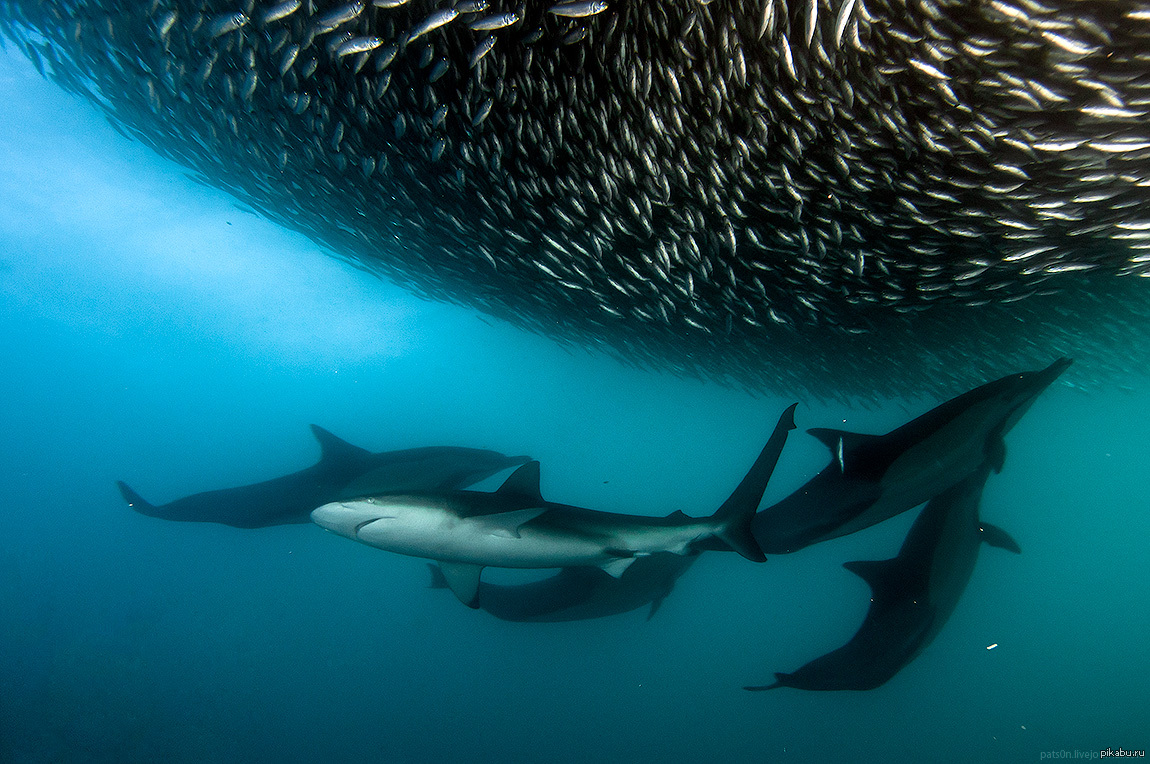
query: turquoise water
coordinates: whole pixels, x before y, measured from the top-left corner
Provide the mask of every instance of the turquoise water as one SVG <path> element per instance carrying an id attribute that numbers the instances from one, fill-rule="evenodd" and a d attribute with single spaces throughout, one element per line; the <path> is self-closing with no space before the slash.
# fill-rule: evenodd
<path id="1" fill-rule="evenodd" d="M 0 761 L 274 762 L 371 759 L 390 762 L 789 761 L 1027 761 L 1112 748 L 1146 749 L 1150 703 L 1150 470 L 1150 395 L 1052 387 L 1009 436 L 1006 469 L 986 486 L 982 516 L 1015 535 L 1023 555 L 984 548 L 963 601 L 938 639 L 888 685 L 864 693 L 742 692 L 846 642 L 866 612 L 868 589 L 840 564 L 894 555 L 914 515 L 756 567 L 733 555 L 706 555 L 683 579 L 652 621 L 642 612 L 578 623 L 509 624 L 461 607 L 448 592 L 428 590 L 425 563 L 356 545 L 308 525 L 252 530 L 154 520 L 127 510 L 113 483 L 123 478 L 153 501 L 275 477 L 311 464 L 319 452 L 306 426 L 313 421 L 370 450 L 461 444 L 540 458 L 546 498 L 601 509 L 649 514 L 710 513 L 739 481 L 790 399 L 762 397 L 622 366 L 601 356 L 570 351 L 460 308 L 425 302 L 335 261 L 306 240 L 262 221 L 111 129 L 94 110 L 41 79 L 24 58 L 0 55 L 0 433 Z M 938 401 L 877 401 L 864 410 L 802 402 L 799 427 L 832 426 L 883 433 Z M 825 448 L 796 431 L 765 498 L 780 499 L 827 464 Z"/>

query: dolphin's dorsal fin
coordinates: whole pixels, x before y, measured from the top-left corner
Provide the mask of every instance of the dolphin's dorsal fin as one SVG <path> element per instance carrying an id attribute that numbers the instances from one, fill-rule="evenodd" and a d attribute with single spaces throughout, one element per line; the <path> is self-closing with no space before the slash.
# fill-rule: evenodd
<path id="1" fill-rule="evenodd" d="M 526 509 L 474 516 L 469 520 L 481 526 L 484 531 L 490 535 L 505 538 L 520 538 L 520 527 L 547 511 L 546 508 L 535 507 Z"/>
<path id="2" fill-rule="evenodd" d="M 851 561 L 844 563 L 843 567 L 862 578 L 871 588 L 876 597 L 881 595 L 897 585 L 901 579 L 896 559 L 873 561 Z"/>
<path id="3" fill-rule="evenodd" d="M 369 451 L 353 445 L 336 436 L 318 425 L 310 424 L 311 429 L 321 448 L 321 463 L 327 463 L 331 462 L 342 463 L 355 460 L 360 460 L 370 455 Z"/>
<path id="4" fill-rule="evenodd" d="M 999 548 L 1018 554 L 1021 554 L 1021 548 L 1011 535 L 1002 529 L 994 525 L 980 521 L 979 528 L 981 540 L 990 545 Z"/>
<path id="5" fill-rule="evenodd" d="M 844 463 L 850 463 L 849 455 L 858 449 L 867 447 L 869 443 L 880 440 L 881 436 L 853 432 L 832 428 L 811 428 L 806 431 L 822 442 L 837 459 L 841 449 Z M 846 465 L 842 465 L 845 472 Z"/>
<path id="6" fill-rule="evenodd" d="M 540 504 L 544 503 L 540 490 L 540 465 L 538 461 L 533 460 L 524 464 L 512 473 L 496 492 L 500 497 L 515 498 L 527 504 Z"/>
<path id="7" fill-rule="evenodd" d="M 478 608 L 478 589 L 483 566 L 469 563 L 439 561 L 439 568 L 448 586 L 461 602 L 471 608 Z"/>

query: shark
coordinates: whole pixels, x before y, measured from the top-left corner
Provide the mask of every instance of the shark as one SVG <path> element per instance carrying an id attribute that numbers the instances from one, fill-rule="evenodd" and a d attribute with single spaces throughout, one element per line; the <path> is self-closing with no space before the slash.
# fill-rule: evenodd
<path id="1" fill-rule="evenodd" d="M 924 650 L 939 633 L 954 610 L 971 577 L 982 543 L 1020 553 L 1020 546 L 1006 531 L 979 519 L 979 506 L 985 482 L 991 470 L 989 466 L 973 473 L 928 502 L 912 526 L 896 557 L 885 561 L 854 561 L 843 566 L 863 579 L 872 589 L 871 604 L 860 628 L 846 645 L 813 660 L 792 673 L 777 673 L 774 684 L 744 687 L 751 692 L 786 687 L 809 690 L 868 690 L 884 685 Z"/>
<path id="2" fill-rule="evenodd" d="M 814 428 L 807 431 L 828 446 L 833 456 L 828 466 L 796 491 L 758 514 L 753 525 L 755 537 L 766 554 L 790 553 L 819 542 L 856 532 L 914 508 L 949 489 L 986 465 L 999 473 L 1006 457 L 1005 437 L 1038 397 L 1073 361 L 1063 357 L 1041 370 L 1016 373 L 985 384 L 952 399 L 884 435 L 870 435 L 829 428 Z"/>
<path id="3" fill-rule="evenodd" d="M 217 523 L 247 529 L 310 522 L 310 511 L 329 502 L 376 491 L 442 490 L 467 487 L 509 468 L 523 464 L 530 459 L 526 456 L 507 456 L 490 450 L 445 446 L 435 446 L 374 453 L 348 443 L 314 423 L 311 429 L 321 448 L 321 457 L 317 463 L 300 471 L 254 484 L 197 493 L 160 505 L 151 504 L 124 482 L 118 480 L 117 485 L 124 499 L 132 509 L 144 515 L 173 521 Z"/>
<path id="4" fill-rule="evenodd" d="M 672 591 L 677 581 L 697 561 L 698 556 L 662 552 L 636 559 L 618 579 L 600 569 L 593 567 L 570 567 L 544 579 L 522 584 L 506 584 L 480 583 L 477 601 L 478 607 L 498 619 L 513 622 L 560 622 L 600 618 L 625 613 L 649 605 L 647 619 L 652 618 Z M 430 588 L 449 588 L 449 584 L 436 563 L 428 563 L 431 579 Z"/>
<path id="5" fill-rule="evenodd" d="M 694 519 L 677 510 L 666 518 L 613 513 L 548 502 L 541 497 L 539 463 L 532 460 L 517 469 L 495 492 L 457 490 L 395 493 L 329 503 L 311 512 L 314 523 L 336 534 L 384 550 L 437 561 L 448 586 L 465 605 L 478 608 L 480 578 L 483 567 L 532 568 L 595 567 L 618 579 L 639 559 L 662 553 L 690 556 L 705 550 L 731 550 L 756 563 L 766 560 L 751 532 L 750 525 L 766 484 L 794 422 L 795 403 L 782 413 L 770 437 L 751 470 L 712 516 Z"/>

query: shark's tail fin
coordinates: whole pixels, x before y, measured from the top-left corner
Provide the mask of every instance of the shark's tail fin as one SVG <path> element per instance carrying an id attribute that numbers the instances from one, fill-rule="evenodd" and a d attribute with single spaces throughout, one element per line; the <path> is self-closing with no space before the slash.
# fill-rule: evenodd
<path id="1" fill-rule="evenodd" d="M 122 496 L 130 508 L 142 514 L 150 516 L 155 516 L 156 507 L 147 501 L 123 481 L 117 481 L 116 484 Z"/>
<path id="2" fill-rule="evenodd" d="M 794 413 L 797 403 L 787 408 L 782 414 L 770 438 L 754 464 L 736 489 L 711 518 L 718 526 L 713 535 L 731 549 L 751 561 L 763 562 L 766 558 L 753 534 L 751 525 L 766 487 L 783 449 L 789 432 L 795 428 Z"/>

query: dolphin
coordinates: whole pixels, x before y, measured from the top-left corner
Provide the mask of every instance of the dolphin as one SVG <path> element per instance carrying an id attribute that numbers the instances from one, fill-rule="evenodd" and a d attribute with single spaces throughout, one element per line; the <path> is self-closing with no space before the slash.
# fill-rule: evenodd
<path id="1" fill-rule="evenodd" d="M 117 485 L 129 507 L 142 514 L 168 520 L 219 523 L 239 528 L 256 528 L 308 522 L 310 510 L 328 502 L 375 491 L 442 490 L 466 487 L 508 468 L 526 463 L 528 456 L 505 456 L 494 451 L 459 447 L 429 447 L 374 453 L 348 443 L 313 423 L 310 428 L 321 446 L 321 458 L 317 463 L 303 470 L 260 483 L 193 494 L 162 505 L 152 505 L 124 482 L 118 480 Z"/>
<path id="2" fill-rule="evenodd" d="M 762 494 L 761 476 L 771 472 L 793 423 L 794 404 L 783 412 L 769 440 L 752 469 L 722 506 L 709 518 L 691 518 L 678 511 L 664 518 L 610 513 L 544 501 L 539 492 L 539 462 L 523 464 L 496 492 L 434 491 L 389 494 L 327 504 L 312 511 L 313 522 L 334 533 L 385 550 L 438 561 L 448 586 L 465 605 L 477 607 L 481 570 L 487 566 L 518 568 L 597 567 L 619 579 L 636 559 L 664 552 L 690 556 L 706 549 L 729 549 L 757 563 L 766 560 L 750 532 L 750 524 Z"/>
<path id="3" fill-rule="evenodd" d="M 753 525 L 755 536 L 765 553 L 791 553 L 812 544 L 859 531 L 917 506 L 950 488 L 987 464 L 1000 472 L 1005 458 L 1005 436 L 1038 397 L 1073 361 L 1062 357 L 1043 370 L 1012 374 L 959 395 L 885 435 L 871 435 L 818 427 L 808 431 L 827 445 L 833 454 L 829 465 L 795 492 L 757 515 Z"/>
<path id="4" fill-rule="evenodd" d="M 843 566 L 863 578 L 872 589 L 871 605 L 861 627 L 847 644 L 808 663 L 792 673 L 776 673 L 777 682 L 769 685 L 744 687 L 752 691 L 789 687 L 810 690 L 869 690 L 883 685 L 926 648 L 940 631 L 955 608 L 971 576 L 982 542 L 1020 554 L 1019 546 L 1004 530 L 980 520 L 978 512 L 982 491 L 990 470 L 988 464 L 931 500 L 913 524 L 896 558 L 883 561 L 852 561 Z"/>
<path id="5" fill-rule="evenodd" d="M 500 620 L 516 622 L 555 622 L 593 619 L 624 613 L 650 604 L 648 620 L 657 612 L 679 578 L 694 564 L 698 557 L 662 552 L 636 559 L 617 579 L 597 567 L 568 567 L 545 579 L 523 584 L 494 584 L 481 581 L 478 592 L 477 606 Z M 447 580 L 436 564 L 429 563 L 432 579 L 431 588 L 450 588 Z"/>

